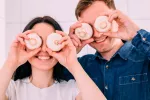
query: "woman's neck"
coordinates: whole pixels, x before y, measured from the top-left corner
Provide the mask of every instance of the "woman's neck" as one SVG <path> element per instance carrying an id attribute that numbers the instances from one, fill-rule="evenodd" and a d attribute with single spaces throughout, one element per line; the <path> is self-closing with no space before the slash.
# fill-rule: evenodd
<path id="1" fill-rule="evenodd" d="M 39 88 L 45 88 L 50 86 L 54 83 L 53 74 L 53 69 L 48 71 L 45 71 L 37 69 L 32 67 L 32 75 L 30 77 L 30 82 L 35 86 Z"/>

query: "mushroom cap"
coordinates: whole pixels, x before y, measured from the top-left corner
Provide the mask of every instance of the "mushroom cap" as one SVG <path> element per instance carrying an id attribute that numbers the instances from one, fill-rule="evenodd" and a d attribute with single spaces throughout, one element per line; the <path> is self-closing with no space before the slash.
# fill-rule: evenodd
<path id="1" fill-rule="evenodd" d="M 62 37 L 60 34 L 56 33 L 52 33 L 48 35 L 46 43 L 48 48 L 49 48 L 53 51 L 60 51 L 62 49 L 62 45 L 57 42 L 59 41 L 63 38 Z"/>
<path id="2" fill-rule="evenodd" d="M 75 29 L 75 34 L 82 40 L 86 40 L 92 37 L 93 33 L 92 27 L 88 24 L 86 23 L 82 23 L 82 26 L 78 28 Z"/>
<path id="3" fill-rule="evenodd" d="M 38 48 L 41 46 L 42 42 L 41 38 L 35 33 L 32 33 L 27 35 L 29 38 L 29 40 L 25 40 L 26 47 L 31 50 Z"/>
<path id="4" fill-rule="evenodd" d="M 111 24 L 108 20 L 108 17 L 106 16 L 101 16 L 97 17 L 95 21 L 94 26 L 95 27 L 97 31 L 102 32 L 106 32 L 110 30 L 111 28 Z"/>

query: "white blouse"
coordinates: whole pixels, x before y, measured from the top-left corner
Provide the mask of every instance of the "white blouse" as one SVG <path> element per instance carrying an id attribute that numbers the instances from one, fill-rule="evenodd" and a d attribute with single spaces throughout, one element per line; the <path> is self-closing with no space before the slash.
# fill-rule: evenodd
<path id="1" fill-rule="evenodd" d="M 60 82 L 60 83 L 56 81 L 55 82 L 54 84 L 49 87 L 41 89 L 37 87 L 36 87 L 30 82 L 29 78 L 25 78 L 25 79 L 15 81 L 11 80 L 7 90 L 6 95 L 7 96 L 9 100 L 75 100 L 76 96 L 79 94 L 79 90 L 78 89 L 75 81 L 73 80 L 67 81 L 69 82 L 64 81 Z"/>

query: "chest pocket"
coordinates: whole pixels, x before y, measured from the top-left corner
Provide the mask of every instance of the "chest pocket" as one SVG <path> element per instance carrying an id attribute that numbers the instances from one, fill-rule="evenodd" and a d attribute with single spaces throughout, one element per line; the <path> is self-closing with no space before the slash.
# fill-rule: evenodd
<path id="1" fill-rule="evenodd" d="M 119 85 L 126 85 L 133 84 L 136 83 L 134 84 L 138 83 L 136 84 L 144 82 L 148 82 L 148 78 L 147 73 L 143 73 L 145 74 L 140 74 L 125 76 L 119 77 Z"/>
<path id="2" fill-rule="evenodd" d="M 144 74 L 138 74 L 134 75 L 124 76 L 119 77 L 119 81 L 118 92 L 119 93 L 118 100 L 149 100 L 148 97 L 149 99 L 148 95 L 149 97 L 148 81 L 148 77 L 147 73 L 142 73 Z"/>

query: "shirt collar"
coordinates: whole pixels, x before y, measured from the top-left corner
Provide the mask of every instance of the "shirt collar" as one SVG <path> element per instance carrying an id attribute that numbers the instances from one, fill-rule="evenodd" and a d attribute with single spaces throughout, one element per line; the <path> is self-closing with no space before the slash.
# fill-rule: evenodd
<path id="1" fill-rule="evenodd" d="M 118 55 L 119 53 L 120 57 L 126 60 L 128 59 L 128 57 L 130 54 L 134 46 L 130 43 L 132 42 L 127 42 L 118 50 Z"/>
<path id="2" fill-rule="evenodd" d="M 119 56 L 125 60 L 127 60 L 127 59 L 133 48 L 133 44 L 132 46 L 131 42 L 125 42 L 125 44 L 117 51 L 113 57 L 114 57 L 118 54 L 121 55 Z M 93 56 L 92 60 L 93 58 L 93 60 L 97 58 L 98 56 L 99 59 L 103 59 L 104 61 L 104 59 L 98 51 L 96 51 L 95 56 Z"/>

